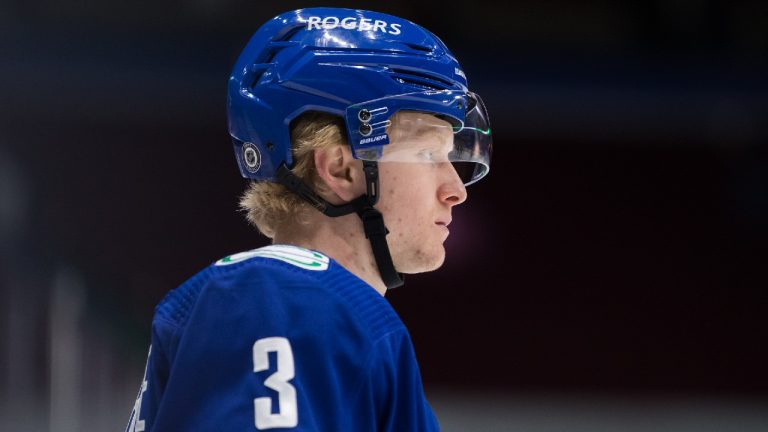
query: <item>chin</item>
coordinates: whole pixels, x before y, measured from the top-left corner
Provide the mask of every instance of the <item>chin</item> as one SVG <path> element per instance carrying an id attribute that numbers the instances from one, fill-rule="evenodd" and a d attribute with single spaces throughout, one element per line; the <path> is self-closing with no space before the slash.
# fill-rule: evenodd
<path id="1" fill-rule="evenodd" d="M 441 244 L 429 250 L 419 249 L 401 254 L 396 257 L 393 256 L 393 261 L 398 272 L 408 274 L 415 274 L 433 271 L 441 267 L 445 260 L 445 250 L 442 244 Z"/>

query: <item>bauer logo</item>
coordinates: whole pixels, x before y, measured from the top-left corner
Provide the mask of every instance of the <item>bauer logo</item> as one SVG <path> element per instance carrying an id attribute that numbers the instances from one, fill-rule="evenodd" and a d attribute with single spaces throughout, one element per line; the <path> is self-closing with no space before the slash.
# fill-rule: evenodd
<path id="1" fill-rule="evenodd" d="M 455 74 L 465 79 L 466 81 L 466 77 L 465 74 L 461 69 L 457 68 L 455 68 Z"/>
<path id="2" fill-rule="evenodd" d="M 381 141 L 387 138 L 386 134 L 382 135 L 380 135 L 372 137 L 366 138 L 361 139 L 360 142 L 361 145 L 374 143 L 377 142 Z"/>
<path id="3" fill-rule="evenodd" d="M 387 33 L 393 35 L 399 35 L 401 32 L 401 24 L 395 23 L 387 23 L 386 21 L 360 17 L 349 17 L 341 18 L 333 16 L 326 17 L 310 16 L 307 20 L 307 30 L 320 29 L 329 30 L 339 28 L 348 30 L 367 31 Z"/>

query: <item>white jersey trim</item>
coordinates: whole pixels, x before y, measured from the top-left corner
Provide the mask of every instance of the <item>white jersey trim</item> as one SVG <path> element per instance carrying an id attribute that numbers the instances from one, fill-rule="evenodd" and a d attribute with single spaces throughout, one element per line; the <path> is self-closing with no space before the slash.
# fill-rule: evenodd
<path id="1" fill-rule="evenodd" d="M 330 260 L 328 257 L 318 252 L 295 246 L 285 245 L 271 245 L 265 247 L 235 254 L 223 258 L 215 262 L 215 266 L 225 266 L 241 262 L 252 258 L 259 257 L 276 259 L 296 266 L 306 270 L 319 271 L 327 271 Z"/>

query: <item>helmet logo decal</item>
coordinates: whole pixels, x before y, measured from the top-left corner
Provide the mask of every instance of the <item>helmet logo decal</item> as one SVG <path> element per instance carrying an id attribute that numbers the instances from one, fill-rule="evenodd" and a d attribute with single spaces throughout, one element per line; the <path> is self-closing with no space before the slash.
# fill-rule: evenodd
<path id="1" fill-rule="evenodd" d="M 323 17 L 315 16 L 310 16 L 307 20 L 307 30 L 320 29 L 330 30 L 340 27 L 347 30 L 368 31 L 387 33 L 393 35 L 399 35 L 401 32 L 401 24 L 397 23 L 388 23 L 382 20 L 373 20 L 369 18 L 360 18 L 359 20 L 355 17 L 347 17 L 340 19 L 334 16 Z"/>
<path id="2" fill-rule="evenodd" d="M 260 152 L 258 148 L 253 143 L 247 142 L 243 145 L 242 152 L 243 160 L 245 164 L 247 170 L 252 173 L 256 173 L 261 166 L 262 161 Z"/>
<path id="3" fill-rule="evenodd" d="M 382 134 L 384 135 L 373 136 L 375 137 L 364 138 L 360 140 L 359 144 L 362 145 L 375 143 L 377 142 L 388 138 L 388 134 Z"/>

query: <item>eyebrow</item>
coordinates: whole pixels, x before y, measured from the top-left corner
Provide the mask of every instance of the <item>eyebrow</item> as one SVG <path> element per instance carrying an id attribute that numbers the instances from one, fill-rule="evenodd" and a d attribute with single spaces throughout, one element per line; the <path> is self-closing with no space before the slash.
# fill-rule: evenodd
<path id="1" fill-rule="evenodd" d="M 430 134 L 432 132 L 436 132 L 440 130 L 445 127 L 450 128 L 450 124 L 447 126 L 445 126 L 434 124 L 429 125 L 418 127 L 420 128 L 413 130 L 411 134 L 415 138 L 420 138 Z"/>
<path id="2" fill-rule="evenodd" d="M 420 127 L 409 130 L 406 136 L 402 131 L 395 132 L 395 130 L 399 129 L 403 127 L 402 123 L 397 122 L 392 125 L 393 128 L 396 135 L 400 135 L 399 139 L 392 142 L 398 144 L 404 141 L 422 141 L 424 138 L 433 136 L 437 137 L 439 141 L 439 145 L 419 146 L 419 148 L 428 148 L 445 149 L 448 153 L 453 150 L 454 144 L 452 137 L 453 137 L 453 131 L 450 124 L 446 122 L 445 126 L 438 124 L 434 124 L 420 125 Z M 442 139 L 442 134 L 439 132 L 444 128 L 449 128 L 451 139 Z"/>

